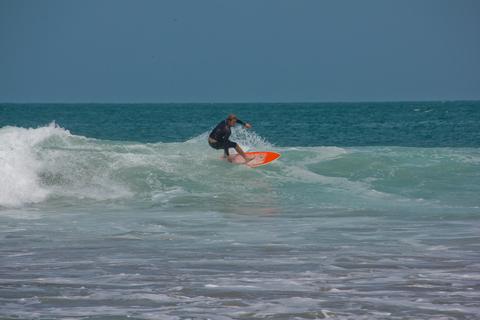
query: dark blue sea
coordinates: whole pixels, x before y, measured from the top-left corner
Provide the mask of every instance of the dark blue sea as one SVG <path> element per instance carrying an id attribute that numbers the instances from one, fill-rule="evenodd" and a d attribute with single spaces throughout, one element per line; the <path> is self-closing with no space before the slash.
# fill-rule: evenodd
<path id="1" fill-rule="evenodd" d="M 0 104 L 0 318 L 5 319 L 449 319 L 480 319 L 480 102 L 441 102 L 238 104 Z M 281 158 L 269 165 L 253 169 L 242 165 L 233 165 L 221 159 L 222 151 L 211 149 L 206 142 L 210 130 L 230 113 L 253 125 L 249 130 L 236 126 L 231 138 L 248 151 L 270 150 L 281 153 Z"/>

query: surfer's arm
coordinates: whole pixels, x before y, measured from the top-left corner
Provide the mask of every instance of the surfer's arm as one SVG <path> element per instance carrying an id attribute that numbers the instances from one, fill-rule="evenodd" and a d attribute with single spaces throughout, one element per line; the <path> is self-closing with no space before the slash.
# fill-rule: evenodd
<path id="1" fill-rule="evenodd" d="M 243 121 L 239 119 L 237 119 L 237 123 L 241 125 L 242 125 L 247 128 L 251 128 L 251 125 L 250 124 Z"/>

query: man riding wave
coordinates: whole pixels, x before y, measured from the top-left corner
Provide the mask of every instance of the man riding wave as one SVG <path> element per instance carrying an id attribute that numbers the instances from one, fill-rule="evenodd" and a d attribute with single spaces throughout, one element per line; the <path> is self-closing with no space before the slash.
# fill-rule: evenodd
<path id="1" fill-rule="evenodd" d="M 229 149 L 233 148 L 244 158 L 246 162 L 251 161 L 255 157 L 247 156 L 240 146 L 235 142 L 229 140 L 231 133 L 231 127 L 234 127 L 237 123 L 242 125 L 247 129 L 253 127 L 248 123 L 246 123 L 237 118 L 234 114 L 230 114 L 226 119 L 222 121 L 213 129 L 208 138 L 208 142 L 211 147 L 215 149 L 224 149 L 224 157 L 231 162 L 232 158 L 229 155 Z"/>

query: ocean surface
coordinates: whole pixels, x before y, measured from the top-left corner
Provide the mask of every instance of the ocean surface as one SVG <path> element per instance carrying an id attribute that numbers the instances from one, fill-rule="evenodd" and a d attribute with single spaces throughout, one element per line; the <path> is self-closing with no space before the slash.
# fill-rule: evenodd
<path id="1" fill-rule="evenodd" d="M 280 104 L 0 104 L 0 319 L 414 319 L 480 319 L 480 102 L 451 102 Z M 250 151 L 270 150 L 283 154 L 281 158 L 270 165 L 253 169 L 221 160 L 221 151 L 211 149 L 206 141 L 209 131 L 231 112 L 254 126 L 250 130 L 234 127 L 232 139 Z"/>

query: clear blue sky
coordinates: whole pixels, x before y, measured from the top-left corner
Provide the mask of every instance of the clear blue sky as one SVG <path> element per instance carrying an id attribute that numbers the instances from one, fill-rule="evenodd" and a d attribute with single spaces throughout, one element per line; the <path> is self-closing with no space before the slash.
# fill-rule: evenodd
<path id="1" fill-rule="evenodd" d="M 0 0 L 0 102 L 247 102 L 433 100 L 480 100 L 480 0 L 372 0 L 292 1 L 272 0 L 238 1 L 221 0 L 123 1 L 49 1 Z"/>

